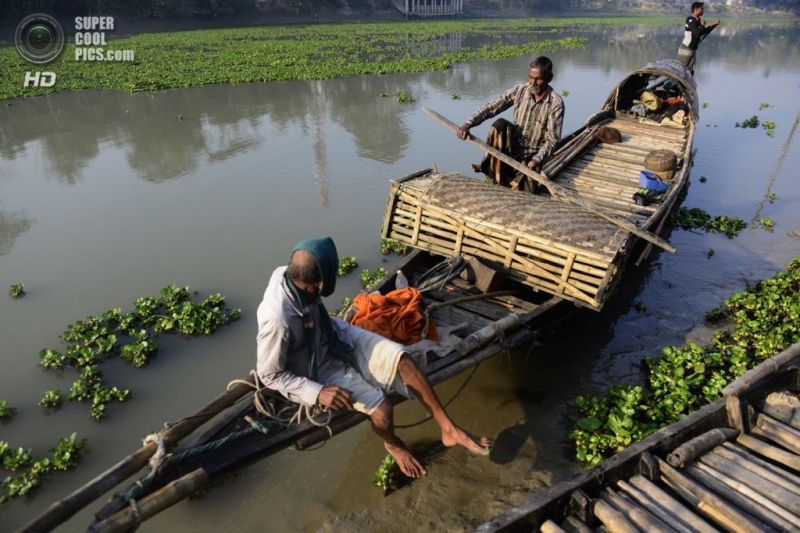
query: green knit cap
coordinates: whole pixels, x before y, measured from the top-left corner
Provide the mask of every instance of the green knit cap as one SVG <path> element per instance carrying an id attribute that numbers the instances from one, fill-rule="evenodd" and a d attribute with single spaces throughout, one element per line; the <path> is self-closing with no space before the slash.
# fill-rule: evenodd
<path id="1" fill-rule="evenodd" d="M 334 242 L 331 237 L 322 237 L 324 238 L 308 239 L 298 242 L 292 251 L 303 250 L 310 253 L 315 259 L 320 270 L 323 286 L 321 291 L 321 295 L 326 297 L 331 295 L 335 291 L 339 262 L 338 254 Z"/>

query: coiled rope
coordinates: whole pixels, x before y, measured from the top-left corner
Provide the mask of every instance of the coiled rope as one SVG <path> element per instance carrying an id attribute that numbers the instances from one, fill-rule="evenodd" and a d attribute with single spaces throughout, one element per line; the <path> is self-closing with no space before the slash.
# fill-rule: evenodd
<path id="1" fill-rule="evenodd" d="M 261 383 L 255 370 L 251 370 L 250 375 L 254 378 L 253 382 L 237 379 L 230 382 L 227 387 L 228 390 L 234 386 L 240 384 L 248 386 L 254 389 L 253 396 L 253 402 L 258 412 L 268 419 L 273 420 L 287 426 L 301 423 L 304 417 L 313 425 L 319 427 L 326 427 L 330 423 L 332 416 L 332 412 L 327 407 L 318 405 L 308 406 L 301 405 L 295 410 L 294 406 L 290 405 L 285 406 L 281 409 L 276 411 L 274 404 L 270 401 L 265 402 L 262 396 L 262 391 L 267 390 Z M 324 416 L 324 421 L 320 418 Z"/>

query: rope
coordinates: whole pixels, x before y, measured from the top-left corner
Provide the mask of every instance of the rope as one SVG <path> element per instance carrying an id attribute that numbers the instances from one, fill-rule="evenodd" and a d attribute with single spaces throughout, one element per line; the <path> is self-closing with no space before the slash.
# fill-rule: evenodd
<path id="1" fill-rule="evenodd" d="M 442 288 L 446 283 L 455 277 L 467 266 L 462 256 L 454 256 L 437 264 L 424 273 L 416 280 L 415 285 L 418 290 L 423 293 Z"/>
<path id="2" fill-rule="evenodd" d="M 162 438 L 159 433 L 149 435 L 143 439 L 143 444 L 146 445 L 151 442 L 155 442 L 157 446 L 157 452 L 150 458 L 149 463 L 151 470 L 154 471 L 158 470 L 166 456 L 166 449 Z"/>
<path id="3" fill-rule="evenodd" d="M 138 529 L 142 522 L 142 516 L 139 507 L 137 503 L 134 499 L 130 499 L 128 502 L 132 510 L 135 522 L 134 529 Z"/>
<path id="4" fill-rule="evenodd" d="M 150 471 L 145 476 L 128 487 L 116 493 L 114 497 L 127 502 L 136 510 L 135 503 L 147 491 L 159 472 L 190 458 L 216 451 L 233 441 L 243 438 L 256 432 L 267 434 L 272 427 L 284 428 L 292 424 L 302 423 L 304 416 L 313 426 L 326 427 L 332 437 L 332 431 L 329 425 L 333 413 L 323 406 L 300 406 L 296 411 L 293 405 L 286 406 L 276 412 L 273 402 L 264 400 L 261 393 L 265 390 L 255 371 L 251 370 L 250 375 L 254 376 L 254 383 L 239 379 L 231 381 L 225 389 L 229 390 L 235 385 L 244 384 L 254 389 L 253 402 L 258 412 L 268 419 L 265 424 L 250 417 L 245 417 L 250 426 L 245 429 L 208 443 L 184 451 L 178 454 L 168 456 L 160 434 L 151 434 L 144 439 L 144 443 L 155 442 L 159 448 L 149 461 Z M 324 421 L 319 419 L 320 415 L 326 415 Z"/>
<path id="5" fill-rule="evenodd" d="M 445 409 L 461 394 L 475 374 L 480 363 L 474 366 L 472 372 L 460 387 L 448 401 L 443 405 L 443 409 Z M 394 426 L 395 429 L 405 429 L 417 426 L 422 424 L 433 418 L 430 414 L 427 417 L 411 424 L 397 425 Z"/>
<path id="6" fill-rule="evenodd" d="M 227 387 L 228 391 L 234 385 L 241 384 L 249 386 L 255 390 L 253 394 L 253 402 L 257 411 L 265 417 L 287 426 L 294 424 L 299 424 L 303 421 L 303 417 L 313 425 L 319 427 L 323 427 L 328 426 L 332 417 L 332 412 L 326 407 L 318 405 L 310 406 L 306 406 L 300 405 L 294 412 L 294 406 L 288 405 L 276 412 L 273 402 L 268 401 L 264 402 L 262 395 L 262 391 L 267 390 L 262 384 L 255 370 L 251 370 L 250 375 L 254 377 L 254 383 L 239 379 L 234 380 L 229 383 Z M 318 420 L 321 415 L 325 415 L 325 420 Z"/>

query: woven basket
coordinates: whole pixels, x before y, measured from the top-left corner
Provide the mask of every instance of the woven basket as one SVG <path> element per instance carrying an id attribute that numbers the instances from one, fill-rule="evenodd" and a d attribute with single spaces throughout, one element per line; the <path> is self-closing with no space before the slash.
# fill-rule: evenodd
<path id="1" fill-rule="evenodd" d="M 669 180 L 673 179 L 676 172 L 677 162 L 677 156 L 673 151 L 663 149 L 659 150 L 651 151 L 645 158 L 644 164 L 646 169 L 659 175 L 662 179 Z"/>

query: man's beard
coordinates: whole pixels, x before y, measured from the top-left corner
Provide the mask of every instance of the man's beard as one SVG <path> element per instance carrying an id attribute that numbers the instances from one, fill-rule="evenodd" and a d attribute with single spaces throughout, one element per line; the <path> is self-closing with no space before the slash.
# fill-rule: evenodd
<path id="1" fill-rule="evenodd" d="M 536 96 L 540 96 L 546 89 L 548 87 L 544 86 L 539 86 L 531 85 L 531 89 L 532 93 Z"/>

